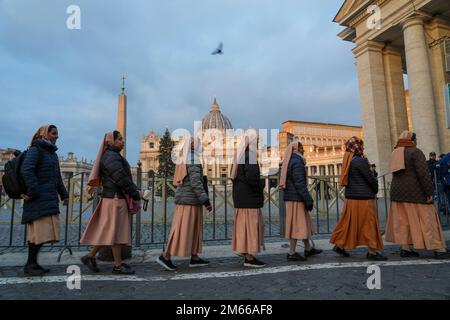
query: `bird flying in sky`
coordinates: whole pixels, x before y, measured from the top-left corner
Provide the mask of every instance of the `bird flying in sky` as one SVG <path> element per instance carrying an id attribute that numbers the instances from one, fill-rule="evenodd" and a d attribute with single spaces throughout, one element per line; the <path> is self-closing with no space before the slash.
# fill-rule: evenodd
<path id="1" fill-rule="evenodd" d="M 211 53 L 212 55 L 223 54 L 223 44 L 224 43 L 220 42 L 219 46 Z"/>

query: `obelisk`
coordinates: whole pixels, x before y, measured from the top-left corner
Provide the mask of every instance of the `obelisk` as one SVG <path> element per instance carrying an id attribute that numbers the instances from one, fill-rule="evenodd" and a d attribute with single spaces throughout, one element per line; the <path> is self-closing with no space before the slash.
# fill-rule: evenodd
<path id="1" fill-rule="evenodd" d="M 122 87 L 121 92 L 119 96 L 118 107 L 117 126 L 117 130 L 121 133 L 125 142 L 126 143 L 126 133 L 127 113 L 127 97 L 125 93 L 125 77 L 123 77 L 122 80 Z M 122 156 L 126 158 L 126 145 L 125 143 L 125 146 L 121 152 Z"/>
<path id="2" fill-rule="evenodd" d="M 127 109 L 127 97 L 125 94 L 125 75 L 122 79 L 122 85 L 121 92 L 119 96 L 118 106 L 117 125 L 117 129 L 122 135 L 126 143 L 126 131 Z M 102 261 L 114 261 L 112 250 L 110 246 L 105 246 L 100 249 L 98 253 L 98 259 Z M 121 256 L 123 260 L 131 258 L 132 254 L 132 247 L 127 245 L 121 247 Z M 126 157 L 126 148 L 125 146 L 121 152 L 123 157 Z M 130 219 L 130 230 L 132 227 L 133 219 Z"/>

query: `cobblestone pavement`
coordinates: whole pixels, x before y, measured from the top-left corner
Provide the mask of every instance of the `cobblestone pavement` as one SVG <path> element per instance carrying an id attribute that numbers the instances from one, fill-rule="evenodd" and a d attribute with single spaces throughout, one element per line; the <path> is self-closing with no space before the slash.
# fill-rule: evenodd
<path id="1" fill-rule="evenodd" d="M 368 278 L 367 267 L 371 264 L 365 258 L 365 250 L 361 249 L 355 250 L 350 258 L 337 257 L 333 251 L 325 251 L 322 255 L 310 258 L 306 262 L 298 263 L 287 262 L 284 254 L 260 256 L 269 266 L 256 270 L 244 270 L 241 257 L 217 258 L 211 259 L 210 267 L 189 269 L 187 260 L 177 261 L 180 270 L 176 272 L 165 271 L 154 262 L 134 265 L 136 277 L 113 276 L 109 265 L 101 265 L 101 273 L 93 275 L 85 267 L 81 266 L 82 276 L 81 289 L 69 290 L 66 284 L 66 265 L 51 266 L 52 272 L 45 278 L 25 278 L 21 267 L 0 267 L 0 300 L 21 299 L 71 299 L 180 299 L 184 300 L 197 299 L 260 299 L 264 300 L 283 299 L 450 299 L 450 260 L 432 260 L 432 252 L 420 251 L 422 257 L 411 259 L 401 259 L 398 255 L 398 248 L 390 246 L 384 250 L 389 259 L 387 263 L 377 263 L 381 271 L 381 289 L 369 290 L 366 283 Z"/>

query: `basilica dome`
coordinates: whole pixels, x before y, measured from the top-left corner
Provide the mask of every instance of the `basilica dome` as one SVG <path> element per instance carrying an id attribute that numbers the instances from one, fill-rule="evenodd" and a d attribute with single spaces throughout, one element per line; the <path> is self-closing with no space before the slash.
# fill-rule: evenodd
<path id="1" fill-rule="evenodd" d="M 221 113 L 220 108 L 216 100 L 216 98 L 215 97 L 212 106 L 211 104 L 211 109 L 209 113 L 202 119 L 202 128 L 203 130 L 212 129 L 216 129 L 223 130 L 232 129 L 232 125 L 230 121 L 226 116 Z"/>

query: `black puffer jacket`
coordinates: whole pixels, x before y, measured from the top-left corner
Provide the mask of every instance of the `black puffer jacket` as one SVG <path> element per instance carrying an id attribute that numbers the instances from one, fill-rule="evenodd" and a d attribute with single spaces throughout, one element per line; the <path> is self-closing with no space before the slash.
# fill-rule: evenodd
<path id="1" fill-rule="evenodd" d="M 249 154 L 247 149 L 246 154 L 245 164 L 238 164 L 237 175 L 233 182 L 233 200 L 235 208 L 262 208 L 264 201 L 264 180 L 260 180 L 260 168 L 258 164 L 249 164 Z"/>
<path id="2" fill-rule="evenodd" d="M 375 199 L 376 195 L 378 192 L 378 182 L 373 173 L 371 172 L 369 163 L 367 159 L 357 155 L 355 155 L 352 160 L 349 171 L 348 182 L 345 192 L 345 197 L 348 199 L 364 200 Z"/>
<path id="3" fill-rule="evenodd" d="M 56 153 L 57 147 L 49 142 L 40 139 L 33 142 L 26 155 L 21 168 L 21 173 L 27 189 L 27 195 L 32 199 L 28 201 L 24 201 L 22 219 L 22 223 L 26 224 L 43 217 L 60 214 L 60 208 L 59 204 L 60 200 L 64 200 L 69 197 L 61 176 L 58 157 Z"/>
<path id="4" fill-rule="evenodd" d="M 313 200 L 307 189 L 307 176 L 306 172 L 305 163 L 301 156 L 294 153 L 289 161 L 285 189 L 283 195 L 284 201 L 297 201 L 304 202 L 307 208 L 312 208 L 313 204 Z"/>
<path id="5" fill-rule="evenodd" d="M 102 193 L 102 198 L 113 198 L 117 195 L 118 198 L 124 198 L 124 193 L 128 194 L 136 201 L 140 199 L 140 194 L 137 187 L 133 182 L 130 167 L 126 159 L 122 157 L 117 148 L 111 147 L 107 149 L 102 157 L 100 165 L 100 172 L 102 180 L 102 184 L 103 188 Z"/>

